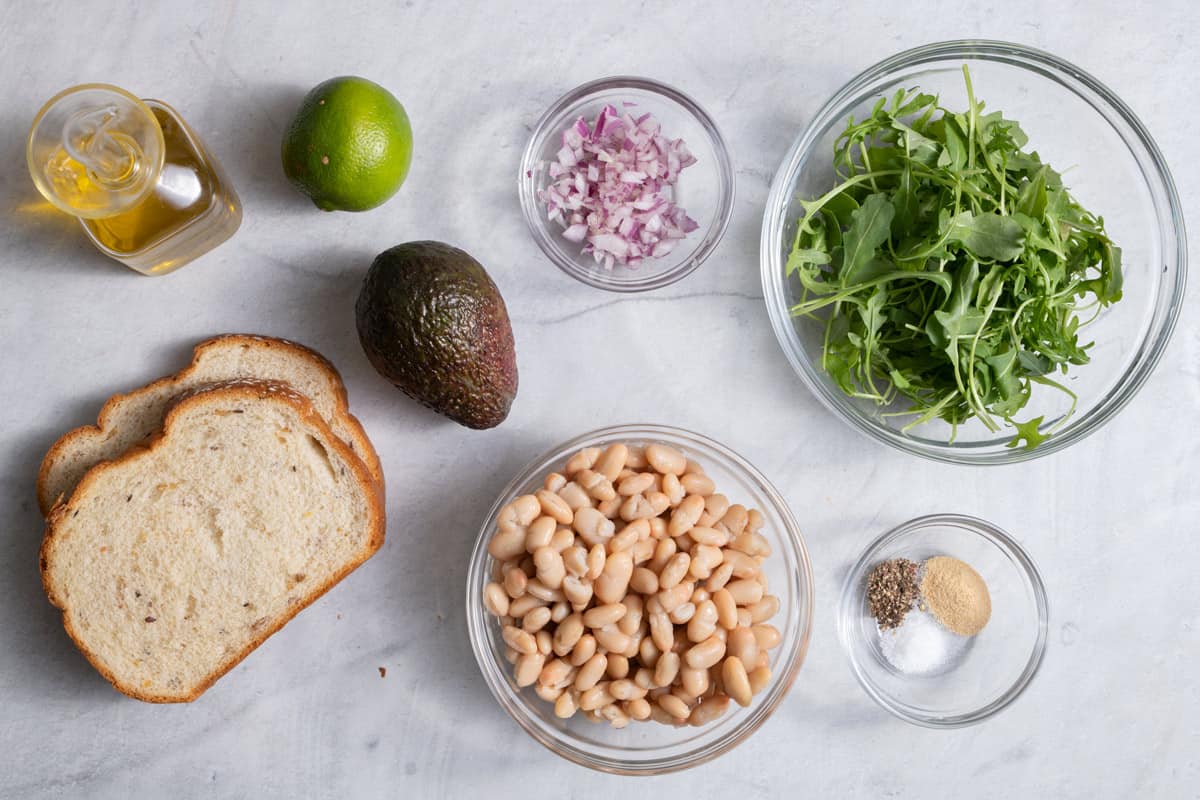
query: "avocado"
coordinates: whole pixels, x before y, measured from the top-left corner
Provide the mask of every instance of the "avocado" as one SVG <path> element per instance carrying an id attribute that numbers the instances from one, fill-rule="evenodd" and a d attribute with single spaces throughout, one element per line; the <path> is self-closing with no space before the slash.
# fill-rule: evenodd
<path id="1" fill-rule="evenodd" d="M 356 303 L 356 322 L 361 345 L 374 368 L 407 395 L 468 428 L 483 429 L 498 426 L 507 416 L 519 386 L 514 341 L 504 300 L 483 266 L 463 250 L 435 241 L 418 241 L 396 245 L 377 256 L 368 271 Z"/>

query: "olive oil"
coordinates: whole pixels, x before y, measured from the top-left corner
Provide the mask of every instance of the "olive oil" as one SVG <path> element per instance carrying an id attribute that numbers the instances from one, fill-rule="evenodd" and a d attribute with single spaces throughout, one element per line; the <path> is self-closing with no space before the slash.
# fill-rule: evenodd
<path id="1" fill-rule="evenodd" d="M 171 106 L 156 100 L 139 100 L 116 87 L 94 84 L 67 90 L 50 101 L 35 120 L 27 152 L 31 174 L 42 193 L 59 208 L 78 217 L 87 235 L 99 250 L 143 274 L 160 275 L 175 270 L 227 240 L 241 224 L 241 205 L 225 174 L 190 127 Z"/>

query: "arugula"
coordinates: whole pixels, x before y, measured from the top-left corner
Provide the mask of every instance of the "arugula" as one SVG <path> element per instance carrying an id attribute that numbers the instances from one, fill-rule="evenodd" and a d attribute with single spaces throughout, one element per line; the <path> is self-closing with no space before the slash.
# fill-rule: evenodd
<path id="1" fill-rule="evenodd" d="M 1064 187 L 1061 176 L 1026 147 L 1028 139 L 1017 123 L 977 102 L 966 66 L 962 67 L 969 103 L 965 112 L 950 112 L 932 95 L 906 89 L 878 99 L 864 120 L 849 119 L 834 147 L 835 186 L 820 197 L 805 202 L 785 271 L 799 281 L 804 293 L 791 314 L 824 322 L 823 367 L 845 393 L 884 404 L 907 397 L 912 426 L 937 418 L 956 426 L 975 418 L 995 432 L 1003 421 L 1016 431 L 1009 446 L 1034 448 L 1048 437 L 1041 417 L 1019 422 L 1015 418 L 1028 403 L 1035 383 L 1050 387 L 1075 396 L 1048 376 L 1088 362 L 1089 343 L 1080 343 L 1081 312 L 1120 301 L 1122 286 L 1120 250 L 1106 235 L 1102 219 L 1082 207 Z"/>

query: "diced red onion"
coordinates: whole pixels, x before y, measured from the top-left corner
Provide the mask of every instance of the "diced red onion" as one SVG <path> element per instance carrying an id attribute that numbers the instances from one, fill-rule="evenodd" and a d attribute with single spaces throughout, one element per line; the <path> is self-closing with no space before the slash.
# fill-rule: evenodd
<path id="1" fill-rule="evenodd" d="M 626 110 L 622 112 L 612 105 L 604 105 L 591 126 L 581 117 L 561 134 L 562 144 L 546 171 L 552 182 L 537 194 L 546 205 L 548 219 L 563 225 L 563 238 L 582 244 L 582 251 L 610 270 L 615 262 L 633 268 L 649 257 L 658 258 L 669 254 L 683 238 L 700 226 L 668 198 L 682 170 L 697 161 L 681 139 L 669 140 L 662 136 L 660 123 L 648 112 L 634 118 L 628 109 L 635 104 L 625 103 Z"/>

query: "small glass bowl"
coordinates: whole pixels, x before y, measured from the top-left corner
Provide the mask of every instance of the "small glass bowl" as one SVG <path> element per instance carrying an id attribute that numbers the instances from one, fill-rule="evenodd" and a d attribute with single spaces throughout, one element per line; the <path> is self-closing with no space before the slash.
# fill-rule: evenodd
<path id="1" fill-rule="evenodd" d="M 591 286 L 617 292 L 636 292 L 656 289 L 678 281 L 699 267 L 718 245 L 728 225 L 733 209 L 735 180 L 731 157 L 716 123 L 693 99 L 676 89 L 648 78 L 621 76 L 592 81 L 573 89 L 553 104 L 537 122 L 522 158 L 519 177 L 519 192 L 522 209 L 533 238 L 549 259 L 565 273 Z M 621 108 L 623 102 L 634 102 L 639 111 L 652 113 L 662 126 L 663 134 L 671 139 L 682 138 L 696 158 L 696 163 L 680 171 L 672 199 L 700 225 L 672 253 L 660 258 L 648 258 L 632 269 L 615 263 L 611 270 L 581 252 L 582 245 L 562 238 L 563 225 L 547 218 L 546 205 L 536 196 L 549 182 L 547 167 L 562 146 L 561 133 L 581 116 L 591 124 L 605 103 Z"/>
<path id="2" fill-rule="evenodd" d="M 773 181 L 764 218 L 761 239 L 761 276 L 769 315 L 778 341 L 794 370 L 823 405 L 860 432 L 899 449 L 931 459 L 953 463 L 994 464 L 1022 461 L 1059 451 L 1093 433 L 1127 404 L 1152 372 L 1167 345 L 1184 299 L 1187 245 L 1181 205 L 1164 158 L 1146 129 L 1125 103 L 1088 73 L 1050 54 L 1015 44 L 983 41 L 953 41 L 924 46 L 892 56 L 855 77 L 826 103 L 791 147 Z M 823 324 L 790 314 L 802 291 L 797 278 L 785 275 L 785 266 L 805 200 L 822 194 L 833 186 L 832 146 L 849 118 L 862 119 L 876 99 L 913 86 L 937 95 L 948 109 L 967 107 L 962 65 L 969 67 L 975 92 L 989 111 L 999 110 L 1022 125 L 1032 148 L 1061 172 L 1071 193 L 1086 207 L 1103 216 L 1108 232 L 1123 250 L 1124 296 L 1080 330 L 1081 341 L 1095 341 L 1088 364 L 1072 367 L 1063 383 L 1078 396 L 1078 406 L 1071 416 L 1068 396 L 1039 385 L 1017 419 L 1044 418 L 1039 430 L 1051 437 L 1034 449 L 1008 447 L 1016 431 L 1006 424 L 994 433 L 976 419 L 958 427 L 955 437 L 950 425 L 938 419 L 904 431 L 912 416 L 900 416 L 909 406 L 903 398 L 887 407 L 846 395 L 822 368 Z"/>
<path id="3" fill-rule="evenodd" d="M 856 677 L 866 692 L 887 711 L 908 722 L 929 728 L 953 728 L 974 724 L 992 716 L 1013 702 L 1031 681 L 1040 664 L 1046 644 L 1048 612 L 1044 585 L 1036 568 L 1025 551 L 1006 533 L 980 518 L 950 514 L 920 517 L 883 534 L 869 545 L 851 569 L 843 586 L 838 616 L 838 632 Z M 878 562 L 903 557 L 919 563 L 938 554 L 954 557 L 972 566 L 987 583 L 993 611 L 985 628 L 966 643 L 966 651 L 952 668 L 932 676 L 905 675 L 890 665 L 882 653 L 876 621 L 870 614 L 866 592 L 867 577 Z"/>
<path id="4" fill-rule="evenodd" d="M 471 558 L 466 591 L 466 609 L 470 641 L 484 679 L 499 703 L 529 735 L 557 754 L 577 764 L 610 773 L 640 775 L 665 773 L 693 767 L 729 751 L 757 730 L 780 704 L 799 672 L 809 641 L 813 603 L 813 582 L 810 561 L 799 529 L 782 497 L 760 472 L 730 449 L 696 433 L 665 426 L 638 424 L 600 429 L 561 444 L 533 461 L 502 491 L 482 525 Z M 763 531 L 774 550 L 762 565 L 770 581 L 770 592 L 780 598 L 780 611 L 769 621 L 781 632 L 781 644 L 771 652 L 772 680 L 746 709 L 731 703 L 728 712 L 708 726 L 675 728 L 648 721 L 632 723 L 620 730 L 585 719 L 580 713 L 565 721 L 554 716 L 552 704 L 537 697 L 532 687 L 521 689 L 515 683 L 512 666 L 504 659 L 505 647 L 497 620 L 484 610 L 482 592 L 491 575 L 492 560 L 487 551 L 499 509 L 519 495 L 541 488 L 546 473 L 562 469 L 567 458 L 584 447 L 603 446 L 615 442 L 646 444 L 657 442 L 668 444 L 699 462 L 730 501 L 761 510 L 765 520 Z"/>

